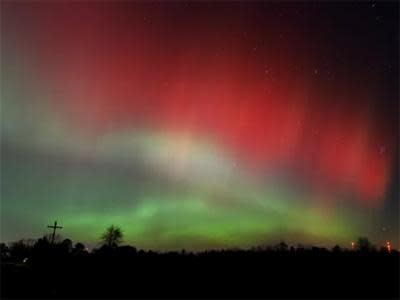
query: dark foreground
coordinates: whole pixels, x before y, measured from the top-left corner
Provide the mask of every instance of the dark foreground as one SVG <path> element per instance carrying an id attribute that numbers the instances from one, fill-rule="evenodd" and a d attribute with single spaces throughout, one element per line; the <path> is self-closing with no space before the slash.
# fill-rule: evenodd
<path id="1" fill-rule="evenodd" d="M 95 254 L 62 255 L 51 253 L 31 258 L 26 264 L 19 264 L 2 261 L 1 271 L 1 297 L 57 297 L 78 298 L 93 297 L 97 298 L 112 297 L 191 297 L 227 297 L 231 298 L 244 297 L 301 298 L 399 298 L 399 253 L 367 252 L 343 252 L 305 251 L 257 252 L 251 251 L 215 252 L 199 255 L 171 253 L 162 255 L 149 252 L 137 252 L 130 249 L 119 249 L 115 251 L 101 251 Z"/>

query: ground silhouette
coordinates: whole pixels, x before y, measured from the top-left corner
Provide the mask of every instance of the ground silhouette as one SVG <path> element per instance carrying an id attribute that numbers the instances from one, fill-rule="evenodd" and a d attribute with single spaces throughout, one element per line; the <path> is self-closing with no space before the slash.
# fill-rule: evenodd
<path id="1" fill-rule="evenodd" d="M 223 297 L 324 298 L 399 298 L 399 253 L 394 249 L 390 253 L 384 248 L 377 252 L 365 239 L 359 250 L 353 251 L 336 246 L 331 250 L 315 247 L 308 248 L 288 246 L 284 241 L 273 247 L 257 247 L 252 250 L 225 250 L 194 253 L 184 251 L 159 253 L 152 251 L 142 251 L 130 246 L 105 245 L 89 253 L 81 242 L 74 245 L 69 239 L 53 244 L 45 236 L 34 243 L 22 240 L 9 246 L 1 244 L 1 297 L 6 298 L 55 298 L 59 297 L 76 298 L 124 298 L 183 297 L 188 298 Z"/>

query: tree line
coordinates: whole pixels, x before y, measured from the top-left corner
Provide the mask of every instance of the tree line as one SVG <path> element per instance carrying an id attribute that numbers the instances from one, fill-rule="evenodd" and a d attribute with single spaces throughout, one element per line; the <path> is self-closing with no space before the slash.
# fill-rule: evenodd
<path id="1" fill-rule="evenodd" d="M 0 243 L 1 260 L 8 260 L 20 262 L 24 262 L 29 259 L 32 255 L 50 250 L 61 253 L 76 255 L 82 255 L 89 254 L 89 249 L 81 242 L 74 243 L 69 239 L 62 239 L 60 235 L 56 235 L 55 239 L 52 244 L 52 239 L 51 235 L 46 235 L 36 240 L 34 239 L 24 239 L 8 244 L 4 243 Z M 330 249 L 318 247 L 306 247 L 300 244 L 296 247 L 290 246 L 283 241 L 273 246 L 261 246 L 253 247 L 248 251 L 259 252 L 299 252 L 310 251 L 329 252 L 336 253 L 349 251 L 368 252 L 397 252 L 396 250 L 390 249 L 386 246 L 381 246 L 379 249 L 374 245 L 370 241 L 367 237 L 359 237 L 351 249 L 341 247 L 336 245 Z M 100 237 L 100 247 L 92 249 L 91 253 L 110 251 L 120 248 L 132 252 L 137 252 L 136 248 L 128 245 L 122 246 L 123 240 L 123 232 L 119 226 L 110 225 Z M 243 250 L 237 249 L 219 251 L 230 251 L 237 252 Z M 183 249 L 180 254 L 188 253 Z M 204 251 L 207 252 L 219 252 L 214 250 Z"/>

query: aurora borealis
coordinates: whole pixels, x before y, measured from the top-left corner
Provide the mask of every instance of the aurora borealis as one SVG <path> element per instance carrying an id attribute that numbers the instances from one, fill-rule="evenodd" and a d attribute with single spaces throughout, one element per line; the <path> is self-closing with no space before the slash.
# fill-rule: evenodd
<path id="1" fill-rule="evenodd" d="M 38 237 L 46 233 L 46 226 L 57 219 L 64 228 L 61 235 L 95 245 L 106 227 L 113 224 L 123 228 L 126 242 L 142 248 L 163 249 L 196 249 L 231 247 L 247 247 L 284 240 L 293 243 L 348 246 L 357 236 L 367 235 L 378 245 L 390 240 L 398 248 L 398 3 L 327 3 L 153 2 L 6 2 L 2 5 L 1 184 L 1 239 L 9 241 L 24 237 Z"/>

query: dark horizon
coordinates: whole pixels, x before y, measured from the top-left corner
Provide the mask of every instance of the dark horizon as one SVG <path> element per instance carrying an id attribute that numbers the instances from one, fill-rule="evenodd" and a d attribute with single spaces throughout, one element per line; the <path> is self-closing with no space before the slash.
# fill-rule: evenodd
<path id="1" fill-rule="evenodd" d="M 104 246 L 89 254 L 81 244 L 72 245 L 70 241 L 65 240 L 57 245 L 42 239 L 31 248 L 25 248 L 20 245 L 10 248 L 9 253 L 2 245 L 1 250 L 1 296 L 8 298 L 134 298 L 172 297 L 177 298 L 213 298 L 217 297 L 250 298 L 270 297 L 279 298 L 354 298 L 361 299 L 370 298 L 389 299 L 398 298 L 399 269 L 398 268 L 400 253 L 396 251 L 372 251 L 367 240 L 360 240 L 359 249 L 355 251 L 347 251 L 337 248 L 330 251 L 318 248 L 308 249 L 290 249 L 284 243 L 271 250 L 234 251 L 212 251 L 200 253 L 180 252 L 163 253 L 139 251 L 133 247 L 119 246 L 120 235 L 113 230 L 103 237 Z"/>
<path id="2" fill-rule="evenodd" d="M 263 242 L 245 247 L 238 246 L 214 248 L 213 247 L 198 249 L 184 248 L 168 248 L 162 249 L 142 248 L 133 243 L 122 241 L 119 246 L 126 247 L 124 246 L 133 247 L 139 251 L 148 251 L 158 253 L 178 252 L 185 251 L 189 253 L 202 253 L 210 251 L 274 251 L 279 244 L 283 243 L 289 248 L 310 250 L 313 248 L 317 248 L 322 250 L 331 251 L 336 247 L 339 246 L 342 251 L 357 251 L 357 240 L 361 238 L 367 238 L 370 243 L 373 251 L 381 251 L 381 249 L 387 249 L 387 242 L 382 244 L 378 244 L 371 240 L 366 236 L 361 235 L 361 236 L 355 238 L 347 245 L 343 245 L 338 243 L 334 244 L 329 244 L 323 245 L 310 242 L 306 243 L 302 242 L 288 242 L 283 239 L 276 238 L 275 241 Z M 94 250 L 99 250 L 103 245 L 100 235 L 96 243 L 88 243 L 82 240 L 73 240 L 66 235 L 56 233 L 55 237 L 55 243 L 60 244 L 65 240 L 70 240 L 75 245 L 79 243 L 85 245 L 87 251 L 91 252 Z M 50 232 L 37 237 L 24 237 L 11 241 L 0 241 L 0 243 L 7 245 L 9 247 L 14 244 L 20 242 L 24 242 L 30 245 L 46 237 L 50 243 L 52 234 Z M 389 243 L 392 251 L 398 251 L 398 248 L 394 246 L 390 241 Z"/>

